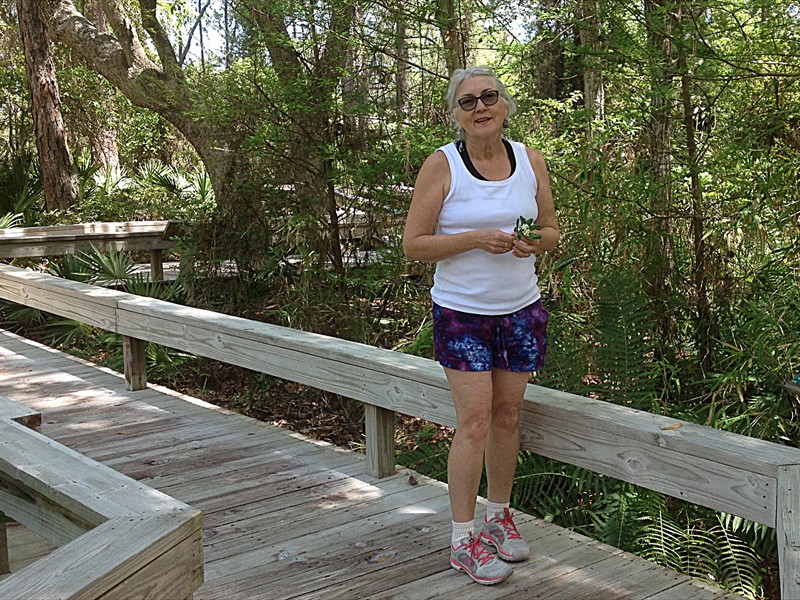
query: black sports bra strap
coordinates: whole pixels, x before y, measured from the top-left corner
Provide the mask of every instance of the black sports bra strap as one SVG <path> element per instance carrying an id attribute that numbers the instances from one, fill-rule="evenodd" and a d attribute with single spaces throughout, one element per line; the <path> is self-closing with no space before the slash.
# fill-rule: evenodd
<path id="1" fill-rule="evenodd" d="M 473 163 L 463 140 L 458 140 L 456 143 L 456 148 L 463 161 L 466 168 L 474 177 L 480 180 L 487 181 L 489 180 L 478 172 Z M 510 171 L 510 175 L 514 174 L 516 167 L 516 160 L 513 148 L 511 144 L 508 140 L 504 139 L 502 140 L 507 152 L 511 167 Z"/>

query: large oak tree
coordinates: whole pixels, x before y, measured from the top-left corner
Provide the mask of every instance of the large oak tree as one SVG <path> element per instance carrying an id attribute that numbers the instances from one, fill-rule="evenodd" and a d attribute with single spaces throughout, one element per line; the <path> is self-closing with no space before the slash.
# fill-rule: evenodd
<path id="1" fill-rule="evenodd" d="M 46 206 L 47 210 L 66 209 L 75 203 L 79 196 L 79 185 L 74 162 L 67 140 L 67 134 L 61 110 L 61 102 L 55 66 L 45 24 L 41 18 L 34 0 L 17 0 L 17 8 L 32 108 L 32 113 Z"/>
<path id="2" fill-rule="evenodd" d="M 139 20 L 157 54 L 157 60 L 149 55 L 134 20 L 126 11 L 126 3 L 116 0 L 100 0 L 100 5 L 111 31 L 105 31 L 105 24 L 99 26 L 80 11 L 71 0 L 37 0 L 38 8 L 48 27 L 48 34 L 53 40 L 64 44 L 123 93 L 135 105 L 155 111 L 180 131 L 197 152 L 210 175 L 218 198 L 224 201 L 231 176 L 230 169 L 235 148 L 231 146 L 232 140 L 227 132 L 198 117 L 194 111 L 201 102 L 198 90 L 188 81 L 174 48 L 156 14 L 156 0 L 143 0 L 138 3 L 140 10 Z"/>

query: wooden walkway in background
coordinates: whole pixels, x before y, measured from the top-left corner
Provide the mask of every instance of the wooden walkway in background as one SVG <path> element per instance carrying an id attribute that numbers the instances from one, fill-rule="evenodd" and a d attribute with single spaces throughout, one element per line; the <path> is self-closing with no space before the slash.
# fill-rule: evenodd
<path id="1" fill-rule="evenodd" d="M 122 376 L 0 330 L 0 394 L 43 413 L 43 434 L 204 512 L 205 583 L 195 595 L 196 600 L 316 598 L 320 599 L 543 598 L 568 600 L 741 598 L 666 570 L 626 553 L 526 515 L 517 518 L 521 532 L 532 545 L 532 559 L 515 567 L 514 575 L 501 585 L 486 587 L 472 583 L 467 576 L 448 568 L 450 518 L 446 485 L 415 475 L 418 484 L 411 485 L 407 469 L 379 481 L 367 475 L 363 456 L 229 412 L 163 388 L 127 392 Z M 9 543 L 13 571 L 51 550 L 41 539 L 17 525 L 9 526 Z"/>

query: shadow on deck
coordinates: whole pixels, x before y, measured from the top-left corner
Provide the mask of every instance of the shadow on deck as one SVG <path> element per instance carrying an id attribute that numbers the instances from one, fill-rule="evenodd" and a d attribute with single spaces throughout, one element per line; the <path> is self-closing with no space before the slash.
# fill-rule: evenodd
<path id="1" fill-rule="evenodd" d="M 405 469 L 383 480 L 370 477 L 364 457 L 257 421 L 159 387 L 129 393 L 121 376 L 8 333 L 0 331 L 0 394 L 43 413 L 43 434 L 204 512 L 205 583 L 195 594 L 195 599 L 364 598 L 461 598 L 646 599 L 739 598 L 524 514 L 518 516 L 519 529 L 532 545 L 532 559 L 516 566 L 514 575 L 502 584 L 487 589 L 449 568 L 448 551 L 450 521 L 446 486 L 415 474 L 413 486 Z M 9 528 L 12 571 L 50 550 L 47 545 L 16 525 Z"/>

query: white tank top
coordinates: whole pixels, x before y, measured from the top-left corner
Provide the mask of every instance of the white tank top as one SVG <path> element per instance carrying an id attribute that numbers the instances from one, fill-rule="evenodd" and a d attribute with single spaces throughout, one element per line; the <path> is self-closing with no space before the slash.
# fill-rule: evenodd
<path id="1" fill-rule="evenodd" d="M 535 256 L 525 259 L 515 257 L 512 253 L 492 254 L 480 249 L 474 249 L 437 262 L 431 296 L 434 302 L 444 307 L 473 314 L 496 315 L 512 313 L 531 304 L 541 298 L 535 266 Z M 516 169 L 510 177 L 501 181 L 487 181 L 476 178 L 467 170 L 453 142 L 440 148 L 448 160 L 451 176 L 450 191 L 444 199 L 437 223 L 437 233 L 447 235 L 485 228 L 497 228 L 512 234 L 519 215 L 534 220 L 539 216 L 536 196 L 538 185 L 524 145 L 517 142 L 510 142 L 516 158 Z"/>

